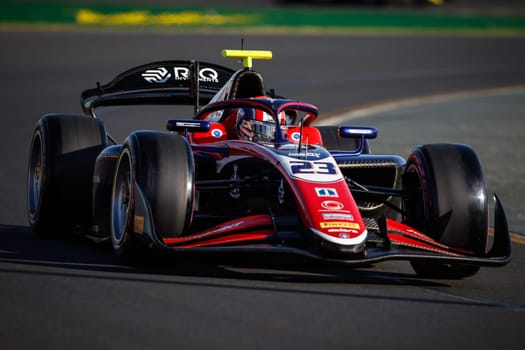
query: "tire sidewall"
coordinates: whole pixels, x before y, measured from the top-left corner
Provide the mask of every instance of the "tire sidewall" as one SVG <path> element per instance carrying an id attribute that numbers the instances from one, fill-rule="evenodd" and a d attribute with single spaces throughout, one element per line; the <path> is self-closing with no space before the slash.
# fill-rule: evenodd
<path id="1" fill-rule="evenodd" d="M 47 180 L 48 178 L 47 151 L 45 147 L 46 143 L 44 136 L 42 122 L 39 122 L 36 127 L 34 132 L 31 144 L 28 162 L 27 183 L 27 208 L 28 220 L 32 230 L 38 233 L 41 231 L 42 221 L 44 219 L 42 211 L 44 207 L 43 203 L 47 198 Z M 36 142 L 39 142 L 39 146 L 40 150 L 39 154 L 40 160 L 40 181 L 38 190 L 39 194 L 36 202 L 35 203 L 31 197 L 34 189 L 32 185 L 32 170 L 34 147 L 36 146 Z"/>
<path id="2" fill-rule="evenodd" d="M 129 145 L 125 145 L 122 149 L 117 164 L 113 180 L 110 212 L 111 222 L 111 238 L 113 247 L 117 256 L 125 256 L 127 252 L 126 248 L 130 246 L 132 238 L 132 232 L 129 231 L 132 227 L 134 214 L 135 192 L 135 184 L 136 176 L 133 165 L 134 163 Z M 130 173 L 130 177 L 129 199 L 127 213 L 122 231 L 117 237 L 114 220 L 115 216 L 114 209 L 115 211 L 115 205 L 117 180 L 120 173 L 122 164 L 122 163 L 127 161 Z"/>

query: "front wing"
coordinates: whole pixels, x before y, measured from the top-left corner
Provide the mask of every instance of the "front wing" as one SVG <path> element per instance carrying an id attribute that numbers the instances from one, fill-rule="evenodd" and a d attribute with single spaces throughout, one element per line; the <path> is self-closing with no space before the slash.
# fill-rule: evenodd
<path id="1" fill-rule="evenodd" d="M 357 267 L 388 260 L 433 260 L 451 263 L 460 263 L 484 266 L 501 266 L 507 264 L 511 257 L 511 249 L 510 236 L 506 219 L 502 206 L 498 198 L 494 195 L 495 211 L 494 222 L 495 226 L 491 249 L 484 255 L 477 255 L 472 252 L 444 245 L 409 227 L 393 220 L 388 220 L 384 222 L 387 234 L 383 236 L 380 243 L 369 241 L 363 254 L 355 255 L 346 255 L 315 252 L 311 250 L 300 248 L 287 242 L 301 241 L 305 239 L 305 232 L 298 232 L 294 230 L 288 230 L 272 216 L 264 214 L 251 216 L 233 220 L 198 234 L 174 238 L 166 238 L 157 244 L 179 254 L 224 253 L 231 257 L 237 253 L 293 257 L 305 258 L 310 260 L 349 265 Z"/>

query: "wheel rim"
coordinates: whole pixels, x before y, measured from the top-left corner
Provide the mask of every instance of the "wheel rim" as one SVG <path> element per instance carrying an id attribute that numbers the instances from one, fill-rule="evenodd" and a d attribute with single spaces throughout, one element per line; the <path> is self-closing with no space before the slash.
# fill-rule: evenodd
<path id="1" fill-rule="evenodd" d="M 120 159 L 118 164 L 113 189 L 111 217 L 112 215 L 112 233 L 116 242 L 120 242 L 125 232 L 126 232 L 130 208 L 131 190 L 131 171 L 129 153 L 126 149 Z"/>
<path id="2" fill-rule="evenodd" d="M 42 182 L 43 176 L 42 171 L 43 157 L 41 139 L 40 135 L 37 131 L 32 144 L 28 175 L 28 202 L 29 216 L 33 222 L 36 215 L 37 215 L 42 189 Z"/>

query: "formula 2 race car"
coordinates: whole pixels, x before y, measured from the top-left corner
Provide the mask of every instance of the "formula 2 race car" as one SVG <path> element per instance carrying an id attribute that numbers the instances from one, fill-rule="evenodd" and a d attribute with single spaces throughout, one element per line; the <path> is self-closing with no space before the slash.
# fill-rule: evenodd
<path id="1" fill-rule="evenodd" d="M 116 254 L 131 261 L 149 255 L 150 251 L 235 254 L 249 257 L 253 253 L 296 256 L 309 260 L 363 266 L 390 259 L 408 259 L 418 275 L 426 277 L 461 278 L 475 274 L 481 266 L 502 266 L 510 260 L 510 240 L 505 215 L 499 200 L 494 195 L 494 237 L 489 237 L 488 201 L 482 168 L 477 156 L 469 146 L 457 144 L 432 144 L 419 146 L 405 159 L 399 156 L 371 154 L 368 141 L 376 137 L 377 129 L 370 127 L 334 126 L 313 126 L 319 111 L 314 105 L 280 97 L 265 89 L 261 75 L 252 68 L 254 59 L 272 59 L 271 51 L 223 50 L 223 56 L 242 60 L 244 67 L 237 71 L 218 65 L 196 61 L 163 61 L 136 67 L 119 75 L 109 83 L 82 92 L 81 103 L 86 115 L 49 114 L 42 117 L 35 128 L 30 149 L 27 186 L 29 223 L 38 236 L 51 236 L 67 232 L 77 232 L 97 241 L 111 241 Z M 193 105 L 193 118 L 167 119 L 167 131 L 133 131 L 120 144 L 111 136 L 95 112 L 99 108 L 131 105 Z"/>

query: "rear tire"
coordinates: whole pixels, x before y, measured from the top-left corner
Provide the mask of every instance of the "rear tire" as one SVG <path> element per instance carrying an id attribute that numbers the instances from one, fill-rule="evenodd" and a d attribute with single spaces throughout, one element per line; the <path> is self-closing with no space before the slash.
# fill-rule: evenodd
<path id="1" fill-rule="evenodd" d="M 140 191 L 149 206 L 156 238 L 160 240 L 164 238 L 180 236 L 186 232 L 191 222 L 193 212 L 194 188 L 194 166 L 191 148 L 185 138 L 171 133 L 142 131 L 131 134 L 124 142 L 116 168 L 112 191 L 111 216 L 111 234 L 113 247 L 117 255 L 128 260 L 137 260 L 145 253 L 143 246 L 138 240 L 135 230 L 135 209 L 137 192 Z"/>
<path id="2" fill-rule="evenodd" d="M 91 221 L 91 193 L 93 166 L 98 153 L 104 148 L 107 142 L 106 132 L 103 123 L 99 120 L 84 116 L 64 115 L 46 115 L 40 119 L 35 128 L 32 139 L 28 162 L 27 187 L 27 209 L 29 222 L 32 229 L 37 235 L 44 237 L 51 237 L 75 231 L 89 232 Z"/>
<path id="3" fill-rule="evenodd" d="M 452 144 L 435 144 L 420 146 L 415 149 L 408 159 L 403 176 L 403 189 L 413 197 L 403 202 L 406 213 L 405 223 L 419 230 L 439 242 L 452 247 L 466 249 L 478 255 L 484 255 L 486 251 L 488 227 L 488 206 L 485 183 L 481 164 L 475 152 L 469 146 Z M 479 266 L 456 263 L 447 263 L 423 260 L 412 260 L 411 265 L 419 276 L 433 278 L 448 278 L 457 279 L 471 276 L 478 272 Z"/>

